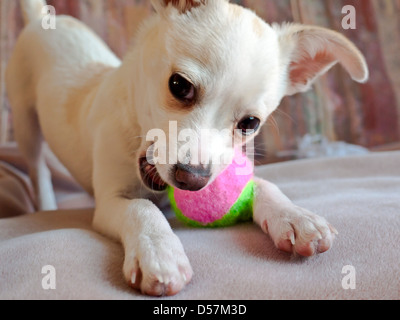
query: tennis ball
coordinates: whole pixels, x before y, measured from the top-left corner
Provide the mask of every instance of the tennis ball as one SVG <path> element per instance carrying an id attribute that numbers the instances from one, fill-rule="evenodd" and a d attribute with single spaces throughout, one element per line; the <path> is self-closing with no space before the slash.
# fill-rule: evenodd
<path id="1" fill-rule="evenodd" d="M 189 226 L 193 227 L 214 228 L 231 226 L 243 221 L 248 221 L 252 219 L 253 215 L 253 209 L 254 187 L 253 174 L 254 168 L 252 162 L 240 151 L 235 152 L 234 158 L 231 164 L 209 185 L 205 188 L 199 191 L 188 191 L 177 189 L 172 187 L 168 187 L 168 195 L 173 209 L 178 219 Z"/>

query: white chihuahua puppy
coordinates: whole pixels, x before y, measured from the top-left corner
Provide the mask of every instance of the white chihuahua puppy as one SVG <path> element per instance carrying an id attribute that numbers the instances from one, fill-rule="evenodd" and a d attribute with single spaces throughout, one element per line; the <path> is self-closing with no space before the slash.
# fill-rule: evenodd
<path id="1" fill-rule="evenodd" d="M 233 155 L 232 150 L 253 139 L 284 96 L 308 90 L 316 78 L 339 62 L 356 82 L 365 82 L 369 75 L 364 57 L 350 41 L 338 33 L 318 27 L 290 24 L 270 26 L 249 10 L 222 0 L 151 0 L 156 13 L 143 24 L 132 47 L 122 62 L 110 50 L 89 28 L 72 17 L 57 16 L 55 29 L 44 30 L 42 24 L 44 0 L 21 0 L 26 26 L 20 36 L 8 66 L 6 78 L 10 102 L 12 106 L 16 140 L 29 165 L 31 178 L 36 190 L 40 211 L 57 209 L 49 171 L 43 153 L 43 144 L 46 140 L 52 150 L 79 183 L 95 198 L 96 206 L 93 224 L 96 230 L 121 242 L 125 250 L 124 275 L 130 285 L 148 295 L 172 295 L 178 293 L 191 280 L 193 272 L 182 245 L 157 205 L 157 198 L 168 185 L 193 191 L 205 188 L 226 166 L 220 164 L 199 164 L 192 161 L 193 153 L 205 152 L 214 156 Z M 323 218 L 293 204 L 274 184 L 256 178 L 254 220 L 281 250 L 307 256 L 327 251 L 331 246 L 337 231 Z M 155 127 L 168 133 L 171 121 L 176 121 L 178 131 L 190 129 L 199 135 L 203 149 L 185 153 L 185 160 L 174 163 L 152 163 L 149 158 L 152 142 L 146 141 L 146 134 Z M 216 136 L 200 136 L 201 129 L 213 129 Z M 168 151 L 175 154 L 183 142 Z M 238 130 L 243 134 L 238 138 L 233 134 Z M 232 135 L 217 134 L 228 130 Z"/>

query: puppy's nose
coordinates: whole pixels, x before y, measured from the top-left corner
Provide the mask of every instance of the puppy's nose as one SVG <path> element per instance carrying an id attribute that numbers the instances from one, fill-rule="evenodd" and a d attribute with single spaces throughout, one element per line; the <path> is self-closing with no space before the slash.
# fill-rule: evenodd
<path id="1" fill-rule="evenodd" d="M 205 168 L 202 166 L 196 166 L 181 164 L 177 164 L 175 167 L 175 179 L 178 185 L 178 188 L 182 190 L 193 191 L 198 191 L 204 188 L 208 183 L 211 177 L 210 168 Z"/>

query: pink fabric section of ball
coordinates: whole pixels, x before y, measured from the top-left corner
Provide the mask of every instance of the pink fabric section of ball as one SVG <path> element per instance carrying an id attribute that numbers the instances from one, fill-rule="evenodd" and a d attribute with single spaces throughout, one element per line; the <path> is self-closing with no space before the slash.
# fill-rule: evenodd
<path id="1" fill-rule="evenodd" d="M 186 191 L 175 188 L 174 196 L 177 206 L 187 218 L 194 220 L 203 224 L 208 224 L 221 219 L 224 215 L 228 213 L 230 209 L 238 199 L 246 185 L 253 177 L 253 164 L 240 150 L 235 152 L 235 156 L 232 163 L 206 188 L 196 192 Z"/>

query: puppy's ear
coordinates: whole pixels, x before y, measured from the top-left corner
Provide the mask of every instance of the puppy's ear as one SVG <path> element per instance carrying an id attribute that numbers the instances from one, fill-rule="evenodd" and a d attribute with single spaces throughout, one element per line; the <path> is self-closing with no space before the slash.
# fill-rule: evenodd
<path id="1" fill-rule="evenodd" d="M 299 25 L 295 24 L 289 24 L 281 26 L 274 26 L 275 30 L 278 34 L 283 62 L 288 69 L 288 84 L 286 94 L 291 95 L 300 92 L 307 91 L 318 77 L 325 73 L 338 62 L 343 66 L 354 80 L 361 83 L 365 83 L 368 79 L 369 75 L 368 67 L 364 57 L 352 42 L 342 35 L 334 31 L 320 27 Z"/>
<path id="2" fill-rule="evenodd" d="M 154 8 L 157 12 L 161 12 L 163 9 L 169 5 L 171 5 L 177 9 L 180 13 L 183 13 L 189 11 L 193 8 L 203 5 L 204 5 L 209 1 L 207 0 L 151 0 L 151 2 Z"/>

